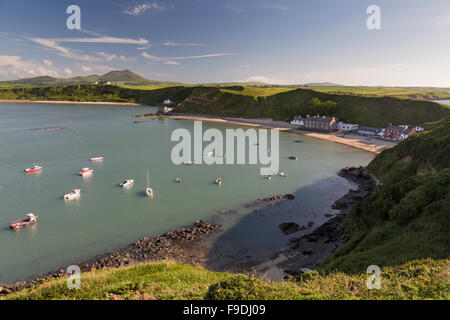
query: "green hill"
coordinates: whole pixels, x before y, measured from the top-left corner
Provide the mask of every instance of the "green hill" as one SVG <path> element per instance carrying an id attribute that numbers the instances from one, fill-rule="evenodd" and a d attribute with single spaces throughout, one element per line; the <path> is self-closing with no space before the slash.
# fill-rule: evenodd
<path id="1" fill-rule="evenodd" d="M 249 118 L 270 118 L 275 120 L 290 121 L 296 115 L 324 115 L 335 116 L 344 122 L 355 123 L 366 126 L 386 127 L 390 123 L 417 125 L 426 122 L 437 121 L 449 115 L 450 111 L 449 107 L 429 101 L 396 98 L 390 97 L 368 97 L 333 94 L 329 94 L 307 89 L 297 89 L 264 96 L 245 95 L 238 91 L 210 88 L 188 98 L 174 111 L 182 113 L 190 113 Z"/>
<path id="2" fill-rule="evenodd" d="M 122 70 L 118 71 L 111 71 L 103 75 L 98 75 L 80 76 L 69 78 L 57 78 L 46 76 L 44 76 L 7 81 L 0 81 L 0 88 L 40 87 L 51 86 L 60 86 L 88 84 L 92 84 L 96 81 L 107 81 L 121 83 L 127 85 L 169 85 L 178 84 L 175 82 L 159 81 L 146 79 L 135 73 L 129 70 Z"/>
<path id="3" fill-rule="evenodd" d="M 219 87 L 195 86 L 169 86 L 152 90 L 133 89 L 129 87 L 123 87 L 103 85 L 73 85 L 69 86 L 26 88 L 0 88 L 0 99 L 50 100 L 91 101 L 134 102 L 152 105 L 159 104 L 165 99 L 170 99 L 178 105 L 175 111 L 181 113 L 190 113 L 249 118 L 271 118 L 275 120 L 290 121 L 296 115 L 326 115 L 338 117 L 341 121 L 368 126 L 386 127 L 390 123 L 415 125 L 436 122 L 450 115 L 450 107 L 429 101 L 393 98 L 394 97 L 366 97 L 324 93 L 306 89 L 270 88 L 258 88 L 241 86 Z M 107 78 L 116 79 L 120 76 L 116 73 L 110 73 Z M 137 78 L 127 73 L 135 82 Z"/>
<path id="4" fill-rule="evenodd" d="M 327 260 L 323 266 L 326 271 L 336 269 L 347 272 L 362 272 L 368 265 L 373 264 L 381 266 L 402 264 L 415 259 L 430 257 L 437 259 L 447 258 L 450 252 L 450 122 L 430 131 L 410 137 L 393 148 L 385 150 L 366 167 L 381 180 L 382 185 L 378 187 L 375 193 L 353 207 L 344 221 L 350 240 L 337 250 L 334 255 Z"/>

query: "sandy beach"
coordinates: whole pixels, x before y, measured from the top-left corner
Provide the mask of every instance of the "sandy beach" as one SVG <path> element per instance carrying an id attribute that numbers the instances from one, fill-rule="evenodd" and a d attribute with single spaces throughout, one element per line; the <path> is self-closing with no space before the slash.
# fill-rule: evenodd
<path id="1" fill-rule="evenodd" d="M 353 134 L 333 133 L 316 132 L 303 130 L 297 130 L 298 126 L 285 122 L 268 119 L 248 119 L 224 117 L 216 117 L 204 115 L 175 114 L 166 116 L 173 119 L 196 120 L 234 124 L 258 127 L 263 128 L 276 129 L 287 132 L 311 137 L 347 145 L 356 148 L 378 154 L 385 148 L 396 146 L 396 143 L 391 141 L 386 141 L 381 139 L 365 137 Z"/>
<path id="2" fill-rule="evenodd" d="M 142 105 L 137 103 L 121 102 L 98 102 L 82 101 L 84 102 L 76 101 L 52 101 L 46 100 L 48 101 L 36 100 L 0 100 L 0 103 L 34 103 L 55 104 L 86 104 L 107 105 L 122 105 L 137 106 Z"/>

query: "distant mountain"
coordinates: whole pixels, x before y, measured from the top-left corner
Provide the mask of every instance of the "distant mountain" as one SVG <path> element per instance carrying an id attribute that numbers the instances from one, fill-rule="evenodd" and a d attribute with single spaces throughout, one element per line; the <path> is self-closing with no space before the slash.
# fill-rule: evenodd
<path id="1" fill-rule="evenodd" d="M 31 87 L 54 86 L 69 85 L 88 84 L 92 84 L 97 81 L 109 81 L 113 84 L 136 85 L 151 85 L 174 84 L 179 84 L 176 82 L 172 82 L 149 80 L 129 70 L 119 70 L 115 71 L 111 71 L 103 75 L 98 75 L 80 76 L 69 78 L 56 78 L 48 76 L 42 76 L 31 78 L 26 78 L 9 81 L 0 81 L 0 87 Z"/>

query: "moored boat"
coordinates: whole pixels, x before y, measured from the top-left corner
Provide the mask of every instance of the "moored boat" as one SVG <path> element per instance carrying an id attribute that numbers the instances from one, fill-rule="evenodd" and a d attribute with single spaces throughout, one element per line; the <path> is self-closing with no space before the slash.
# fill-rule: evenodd
<path id="1" fill-rule="evenodd" d="M 222 179 L 221 178 L 217 178 L 215 181 L 215 182 L 217 185 L 221 185 L 222 183 Z"/>
<path id="2" fill-rule="evenodd" d="M 70 193 L 64 195 L 64 200 L 71 200 L 79 197 L 81 192 L 81 190 L 79 189 L 74 188 Z"/>
<path id="3" fill-rule="evenodd" d="M 40 172 L 42 170 L 42 166 L 34 165 L 33 167 L 24 169 L 25 173 Z"/>
<path id="4" fill-rule="evenodd" d="M 176 178 L 176 180 L 174 180 L 178 183 L 181 183 L 182 182 L 181 178 Z"/>
<path id="5" fill-rule="evenodd" d="M 104 157 L 94 157 L 89 159 L 91 160 L 89 161 L 94 162 L 103 161 L 104 159 Z"/>
<path id="6" fill-rule="evenodd" d="M 120 182 L 120 187 L 124 188 L 125 187 L 131 186 L 134 182 L 134 179 L 126 179 L 128 180 L 124 180 L 121 184 Z"/>
<path id="7" fill-rule="evenodd" d="M 285 177 L 286 177 L 286 173 L 282 172 L 280 172 L 280 176 Z"/>
<path id="8" fill-rule="evenodd" d="M 91 169 L 87 167 L 83 168 L 82 169 L 79 173 L 80 176 L 84 176 L 89 175 L 93 173 L 93 169 Z"/>
<path id="9" fill-rule="evenodd" d="M 28 227 L 29 225 L 34 224 L 37 220 L 38 216 L 33 214 L 34 213 L 28 213 L 26 218 L 22 220 L 19 220 L 11 222 L 10 227 L 10 229 L 15 230 L 16 230 Z"/>

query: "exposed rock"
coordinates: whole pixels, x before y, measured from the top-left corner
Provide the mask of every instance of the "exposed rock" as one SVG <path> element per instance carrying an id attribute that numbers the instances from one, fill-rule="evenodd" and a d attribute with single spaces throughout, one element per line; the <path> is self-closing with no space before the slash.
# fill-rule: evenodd
<path id="1" fill-rule="evenodd" d="M 294 233 L 300 230 L 300 226 L 297 223 L 291 222 L 287 223 L 283 223 L 279 225 L 280 230 L 281 228 L 282 233 L 286 235 Z"/>

